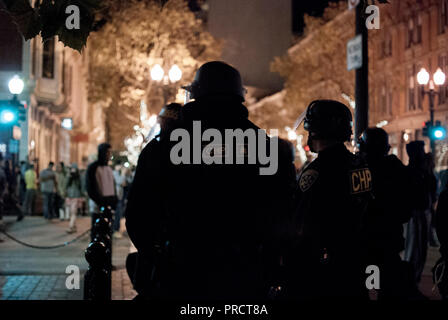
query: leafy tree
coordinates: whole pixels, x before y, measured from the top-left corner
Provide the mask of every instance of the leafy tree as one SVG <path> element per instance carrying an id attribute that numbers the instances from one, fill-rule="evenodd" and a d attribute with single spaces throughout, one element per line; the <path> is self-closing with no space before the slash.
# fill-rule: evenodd
<path id="1" fill-rule="evenodd" d="M 140 108 L 142 100 L 148 107 L 148 112 L 153 115 L 159 112 L 164 102 L 164 95 L 170 102 L 174 99 L 180 85 L 192 81 L 195 72 L 202 63 L 219 58 L 221 51 L 221 44 L 206 31 L 203 22 L 195 17 L 194 13 L 190 11 L 186 2 L 182 0 L 169 0 L 162 4 L 160 1 L 146 1 L 130 0 L 126 1 L 111 0 L 105 1 L 108 9 L 106 18 L 108 22 L 97 32 L 92 33 L 87 44 L 90 68 L 89 85 L 89 102 L 106 107 L 106 125 L 109 136 L 108 138 L 115 148 L 122 149 L 124 138 L 133 134 L 133 126 L 140 123 Z M 177 64 L 183 73 L 180 83 L 163 85 L 150 79 L 150 70 L 156 64 L 160 64 L 167 73 L 171 65 Z"/>
<path id="2" fill-rule="evenodd" d="M 315 17 L 306 14 L 304 18 L 306 27 L 303 34 L 285 56 L 275 58 L 271 65 L 271 70 L 278 73 L 285 78 L 285 94 L 284 101 L 285 109 L 283 117 L 285 121 L 282 125 L 278 123 L 278 127 L 291 126 L 312 100 L 325 98 L 338 100 L 347 104 L 347 99 L 354 100 L 355 72 L 347 70 L 346 59 L 346 49 L 347 41 L 354 37 L 355 15 L 354 10 L 347 11 L 347 1 L 341 1 L 337 3 L 331 3 L 325 10 L 321 17 Z M 372 62 L 374 48 L 372 44 L 375 34 L 369 34 L 369 57 Z M 364 0 L 359 4 L 365 7 L 370 4 L 387 3 L 385 0 L 375 1 Z M 369 97 L 373 96 L 373 86 L 369 86 Z M 263 108 L 266 118 L 270 114 L 269 109 Z M 368 77 L 372 79 L 372 68 Z M 273 122 L 273 120 L 264 119 L 265 122 Z M 278 114 L 277 110 L 274 116 Z"/>
<path id="3" fill-rule="evenodd" d="M 26 40 L 33 38 L 40 34 L 44 41 L 55 36 L 66 45 L 80 52 L 86 44 L 89 34 L 97 28 L 101 23 L 98 19 L 102 0 L 38 0 L 34 1 L 34 7 L 32 7 L 29 0 L 0 0 L 0 8 L 9 13 L 17 25 L 19 30 Z M 66 21 L 69 16 L 66 12 L 66 8 L 71 5 L 76 5 L 80 11 L 80 29 L 72 29 L 70 30 L 66 28 Z"/>

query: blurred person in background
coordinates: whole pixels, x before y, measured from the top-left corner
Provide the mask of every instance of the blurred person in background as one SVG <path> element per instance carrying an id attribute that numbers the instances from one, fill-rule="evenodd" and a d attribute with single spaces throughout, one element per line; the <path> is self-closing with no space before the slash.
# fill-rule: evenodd
<path id="1" fill-rule="evenodd" d="M 409 156 L 409 163 L 407 167 L 410 172 L 413 182 L 413 192 L 409 197 L 413 202 L 414 207 L 412 211 L 412 216 L 406 228 L 406 235 L 404 260 L 410 262 L 413 268 L 414 278 L 416 285 L 420 282 L 427 256 L 428 242 L 428 223 L 426 213 L 432 207 L 431 187 L 429 181 L 425 164 L 425 160 L 424 141 L 419 140 L 413 141 L 406 145 L 406 149 Z"/>
<path id="2" fill-rule="evenodd" d="M 434 269 L 433 267 L 434 282 L 438 287 L 441 296 L 443 300 L 448 300 L 448 187 L 448 181 L 443 190 L 440 194 L 439 199 L 437 204 L 437 208 L 434 217 L 434 223 L 436 230 L 438 239 L 440 243 L 439 251 L 442 257 L 436 262 Z"/>
<path id="3" fill-rule="evenodd" d="M 19 164 L 14 167 L 14 178 L 15 184 L 11 190 L 12 194 L 11 195 L 12 205 L 15 210 L 16 210 L 17 214 L 17 221 L 21 221 L 23 218 L 23 211 L 21 206 L 22 204 L 20 200 L 21 192 L 21 184 L 22 176 Z"/>
<path id="4" fill-rule="evenodd" d="M 67 180 L 67 175 L 64 169 L 63 161 L 56 165 L 56 172 L 55 172 L 57 184 L 57 189 L 55 195 L 55 209 L 59 214 L 59 219 L 62 221 L 69 219 L 69 209 L 67 205 L 66 207 L 65 200 Z"/>
<path id="5" fill-rule="evenodd" d="M 29 163 L 25 161 L 21 161 L 20 164 L 20 177 L 19 196 L 20 203 L 22 206 L 25 198 L 26 189 L 25 176 L 26 169 L 27 171 L 29 164 Z"/>
<path id="6" fill-rule="evenodd" d="M 83 196 L 83 199 L 81 207 L 81 213 L 83 216 L 87 215 L 88 211 L 88 207 L 89 199 L 87 192 L 86 183 L 86 176 L 88 164 L 88 157 L 84 156 L 82 159 L 82 163 L 80 171 L 79 169 L 81 180 L 81 184 Z"/>
<path id="7" fill-rule="evenodd" d="M 4 199 L 7 192 L 8 185 L 7 180 L 7 176 L 5 172 L 4 167 L 3 155 L 0 152 L 0 221 L 1 225 L 3 222 L 2 220 L 4 212 Z"/>
<path id="8" fill-rule="evenodd" d="M 32 215 L 35 209 L 35 201 L 37 190 L 37 176 L 34 168 L 34 164 L 32 163 L 30 164 L 29 164 L 28 168 L 25 172 L 25 178 L 24 176 L 26 187 L 26 192 L 25 194 L 23 206 L 22 205 L 24 215 Z"/>
<path id="9" fill-rule="evenodd" d="M 89 196 L 95 204 L 91 209 L 93 212 L 103 206 L 109 206 L 114 210 L 118 202 L 116 192 L 113 171 L 109 166 L 108 163 L 112 155 L 111 150 L 111 145 L 107 143 L 103 143 L 98 146 L 98 159 L 90 164 L 87 169 L 86 176 L 86 188 Z"/>
<path id="10" fill-rule="evenodd" d="M 124 168 L 119 162 L 115 166 L 113 173 L 115 183 L 116 193 L 118 201 L 117 206 L 115 212 L 115 216 L 113 226 L 113 238 L 122 238 L 122 234 L 120 232 L 120 223 L 124 207 L 124 186 L 126 182 L 123 170 Z"/>
<path id="11" fill-rule="evenodd" d="M 77 163 L 72 163 L 66 182 L 66 194 L 65 192 L 66 197 L 65 201 L 70 213 L 70 218 L 69 227 L 66 233 L 73 233 L 77 231 L 76 224 L 77 213 L 79 209 L 83 199 L 82 186 L 81 179 L 78 168 Z"/>
<path id="12" fill-rule="evenodd" d="M 55 215 L 54 210 L 55 212 L 54 200 L 55 192 L 57 189 L 57 184 L 55 172 L 53 171 L 54 163 L 50 162 L 47 168 L 41 171 L 39 177 L 40 187 L 43 197 L 43 212 L 45 219 L 51 220 Z"/>
<path id="13" fill-rule="evenodd" d="M 427 186 L 429 193 L 429 199 L 430 205 L 429 209 L 425 211 L 427 222 L 428 241 L 430 246 L 435 247 L 439 246 L 435 229 L 434 222 L 435 209 L 437 201 L 437 191 L 438 183 L 437 178 L 435 174 L 435 166 L 433 154 L 429 152 L 425 154 L 425 184 Z"/>

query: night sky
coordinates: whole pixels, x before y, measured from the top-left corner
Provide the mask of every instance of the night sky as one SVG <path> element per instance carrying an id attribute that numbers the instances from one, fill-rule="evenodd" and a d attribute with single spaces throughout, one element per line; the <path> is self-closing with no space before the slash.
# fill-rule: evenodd
<path id="1" fill-rule="evenodd" d="M 303 17 L 304 13 L 315 16 L 320 16 L 328 5 L 329 2 L 337 2 L 341 0 L 292 0 L 293 28 L 293 32 L 298 35 L 302 34 L 304 26 L 304 21 Z"/>
<path id="2" fill-rule="evenodd" d="M 320 16 L 328 5 L 329 2 L 337 2 L 341 0 L 291 0 L 292 6 L 292 14 L 293 32 L 298 35 L 302 34 L 304 26 L 304 21 L 303 17 L 304 13 L 315 16 Z M 201 10 L 198 4 L 198 0 L 188 0 L 189 7 L 193 12 Z"/>

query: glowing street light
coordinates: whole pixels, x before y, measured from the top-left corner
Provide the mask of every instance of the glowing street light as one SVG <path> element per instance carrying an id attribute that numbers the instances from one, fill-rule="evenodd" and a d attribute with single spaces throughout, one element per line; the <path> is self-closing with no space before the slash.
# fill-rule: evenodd
<path id="1" fill-rule="evenodd" d="M 445 82 L 445 77 L 446 77 L 444 72 L 439 68 L 438 68 L 436 72 L 435 72 L 433 76 L 434 82 L 436 85 L 440 86 L 444 84 Z"/>
<path id="2" fill-rule="evenodd" d="M 10 93 L 14 95 L 18 95 L 21 94 L 24 88 L 24 83 L 22 79 L 17 75 L 16 75 L 9 81 L 8 86 Z"/>
<path id="3" fill-rule="evenodd" d="M 160 65 L 158 64 L 156 64 L 151 70 L 151 78 L 155 81 L 160 81 L 162 80 L 164 75 L 164 71 Z"/>
<path id="4" fill-rule="evenodd" d="M 423 68 L 418 72 L 417 77 L 417 82 L 421 85 L 427 85 L 429 81 L 430 77 L 429 73 L 427 72 L 425 68 Z"/>
<path id="5" fill-rule="evenodd" d="M 433 133 L 434 137 L 439 140 L 444 138 L 446 135 L 446 130 L 443 128 L 436 128 Z"/>
<path id="6" fill-rule="evenodd" d="M 424 67 L 417 73 L 417 81 L 420 85 L 421 92 L 422 96 L 427 94 L 429 98 L 429 102 L 430 120 L 427 122 L 425 122 L 424 130 L 430 134 L 426 134 L 429 137 L 432 151 L 434 155 L 436 151 L 435 145 L 435 141 L 444 139 L 446 136 L 446 130 L 440 123 L 440 121 L 434 121 L 434 97 L 441 93 L 435 90 L 435 86 L 442 86 L 445 82 L 446 77 L 444 72 L 439 67 L 433 75 L 432 80 L 430 75 Z M 429 91 L 425 90 L 424 86 L 428 84 L 429 81 Z"/>
<path id="7" fill-rule="evenodd" d="M 174 64 L 169 71 L 169 77 L 170 81 L 174 83 L 175 82 L 179 81 L 182 77 L 182 72 L 180 68 L 175 64 Z"/>
<path id="8" fill-rule="evenodd" d="M 153 81 L 161 82 L 163 91 L 163 98 L 164 104 L 166 106 L 169 94 L 174 87 L 170 84 L 174 84 L 182 79 L 182 71 L 177 64 L 173 64 L 169 70 L 167 74 L 166 73 L 160 64 L 155 64 L 151 69 L 150 74 Z"/>
<path id="9" fill-rule="evenodd" d="M 7 124 L 12 122 L 15 120 L 16 116 L 14 112 L 9 110 L 5 110 L 1 112 L 0 117 L 0 123 L 2 123 Z"/>

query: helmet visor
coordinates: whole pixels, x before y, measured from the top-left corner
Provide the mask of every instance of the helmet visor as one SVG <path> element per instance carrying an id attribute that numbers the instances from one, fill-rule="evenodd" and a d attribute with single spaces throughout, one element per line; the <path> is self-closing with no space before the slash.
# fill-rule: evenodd
<path id="1" fill-rule="evenodd" d="M 304 122 L 307 112 L 307 110 L 304 110 L 299 116 L 295 122 L 293 128 L 294 131 L 296 131 L 300 125 Z"/>

